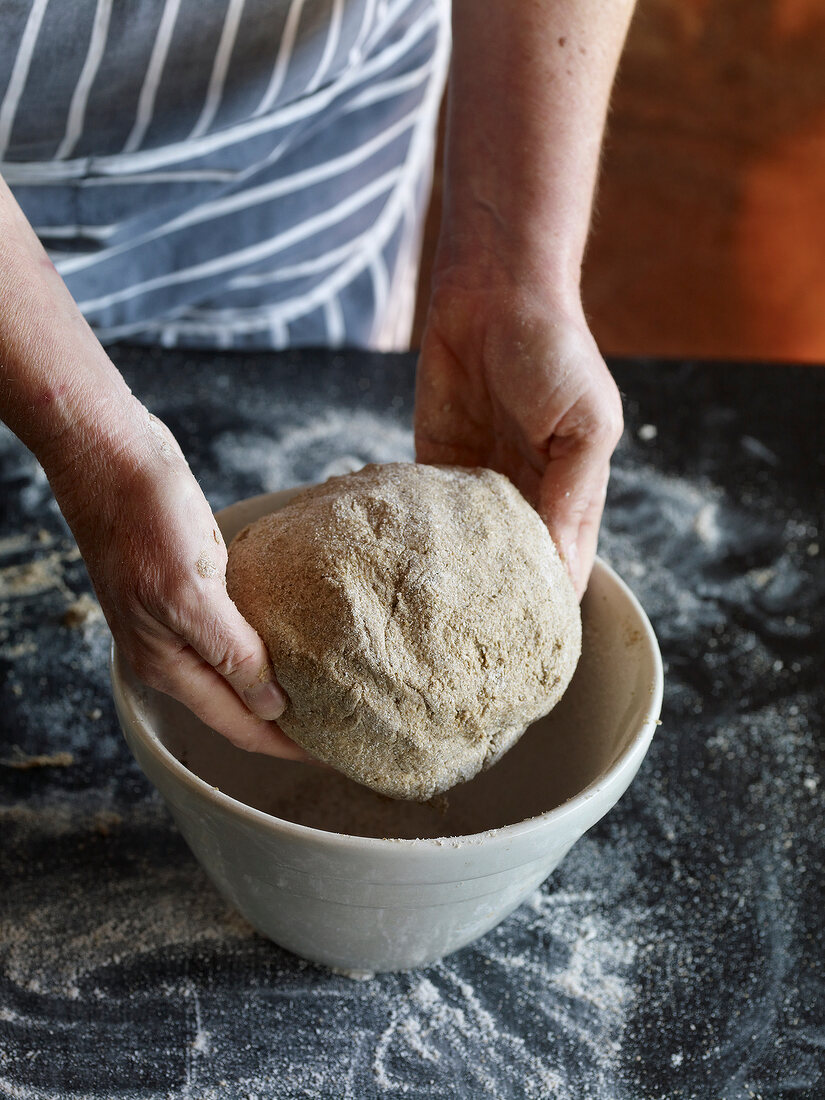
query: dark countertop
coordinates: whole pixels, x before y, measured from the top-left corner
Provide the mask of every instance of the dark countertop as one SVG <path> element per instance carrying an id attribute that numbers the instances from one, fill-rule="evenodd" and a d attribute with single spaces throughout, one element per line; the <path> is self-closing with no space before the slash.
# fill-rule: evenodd
<path id="1" fill-rule="evenodd" d="M 823 868 L 825 663 L 825 371 L 809 368 L 648 362 L 616 363 L 629 424 L 615 462 L 600 550 L 632 586 L 655 624 L 666 663 L 664 722 L 635 782 L 616 808 L 576 846 L 535 897 L 493 933 L 429 969 L 357 982 L 303 962 L 255 934 L 214 892 L 128 752 L 116 723 L 107 680 L 107 632 L 91 604 L 63 617 L 89 584 L 42 474 L 28 453 L 0 427 L 0 1097 L 17 1100 L 368 1098 L 547 1098 L 622 1100 L 825 1096 L 825 872 Z M 114 355 L 135 390 L 174 430 L 213 505 L 338 471 L 342 461 L 409 458 L 413 357 L 303 352 L 252 358 L 119 349 Z"/>

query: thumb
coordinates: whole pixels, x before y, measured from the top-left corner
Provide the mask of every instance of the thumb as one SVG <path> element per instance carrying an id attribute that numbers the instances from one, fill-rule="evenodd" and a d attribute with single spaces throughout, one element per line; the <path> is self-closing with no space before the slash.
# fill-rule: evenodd
<path id="1" fill-rule="evenodd" d="M 540 485 L 538 510 L 545 522 L 567 568 L 579 599 L 583 596 L 593 565 L 609 475 L 609 454 L 593 453 L 592 448 L 583 445 L 568 450 L 548 463 Z"/>
<path id="2" fill-rule="evenodd" d="M 194 650 L 226 680 L 249 709 L 260 718 L 273 721 L 280 717 L 287 705 L 287 697 L 277 682 L 266 647 L 254 628 L 244 619 L 235 605 L 222 589 L 222 598 L 189 630 L 187 640 Z"/>

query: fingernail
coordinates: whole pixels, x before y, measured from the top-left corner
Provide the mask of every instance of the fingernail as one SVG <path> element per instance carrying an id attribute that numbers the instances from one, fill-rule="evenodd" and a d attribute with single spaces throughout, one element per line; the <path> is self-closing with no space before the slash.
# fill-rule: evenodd
<path id="1" fill-rule="evenodd" d="M 278 719 L 285 709 L 287 700 L 281 689 L 270 680 L 252 685 L 244 691 L 244 698 L 249 708 L 259 717 L 270 721 Z"/>

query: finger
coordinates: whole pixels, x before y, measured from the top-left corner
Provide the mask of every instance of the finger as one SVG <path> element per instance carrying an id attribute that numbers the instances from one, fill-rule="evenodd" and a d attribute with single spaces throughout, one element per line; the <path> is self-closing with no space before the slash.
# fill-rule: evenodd
<path id="1" fill-rule="evenodd" d="M 207 605 L 181 632 L 197 654 L 225 680 L 249 709 L 260 718 L 274 721 L 283 713 L 287 702 L 285 694 L 278 684 L 265 645 L 255 630 L 243 617 L 227 595 L 222 584 L 212 584 Z"/>
<path id="2" fill-rule="evenodd" d="M 310 757 L 272 722 L 268 722 L 251 713 L 225 679 L 182 640 L 160 624 L 156 624 L 156 632 L 145 635 L 137 648 L 133 647 L 134 635 L 120 637 L 121 631 L 115 632 L 115 640 L 141 680 L 153 688 L 180 701 L 206 724 L 240 748 L 290 759 L 309 761 Z"/>
<path id="3" fill-rule="evenodd" d="M 591 503 L 583 518 L 574 544 L 576 548 L 573 581 L 577 595 L 580 601 L 586 591 L 596 554 L 601 520 L 606 495 L 603 490 Z"/>
<path id="4" fill-rule="evenodd" d="M 539 511 L 547 526 L 565 563 L 579 598 L 584 593 L 593 564 L 609 474 L 609 456 L 583 445 L 571 449 L 560 457 L 551 458 L 541 482 L 539 493 Z"/>
<path id="5" fill-rule="evenodd" d="M 225 679 L 190 647 L 185 645 L 171 660 L 167 660 L 162 671 L 156 670 L 145 677 L 155 688 L 179 700 L 208 726 L 228 739 L 232 744 L 246 751 L 263 753 L 281 758 L 308 762 L 313 760 L 303 749 L 285 735 L 274 723 L 268 722 L 251 713 Z"/>

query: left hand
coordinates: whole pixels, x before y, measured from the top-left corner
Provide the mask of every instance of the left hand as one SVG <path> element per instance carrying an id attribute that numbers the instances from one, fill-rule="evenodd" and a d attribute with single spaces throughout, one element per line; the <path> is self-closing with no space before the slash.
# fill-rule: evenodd
<path id="1" fill-rule="evenodd" d="M 508 476 L 542 516 L 566 564 L 579 597 L 583 595 L 593 563 L 609 474 L 610 457 L 623 431 L 620 395 L 590 332 L 579 303 L 560 306 L 537 293 L 501 289 L 462 289 L 460 279 L 436 289 L 429 311 L 418 368 L 415 419 L 416 456 L 420 462 L 490 467 Z"/>

